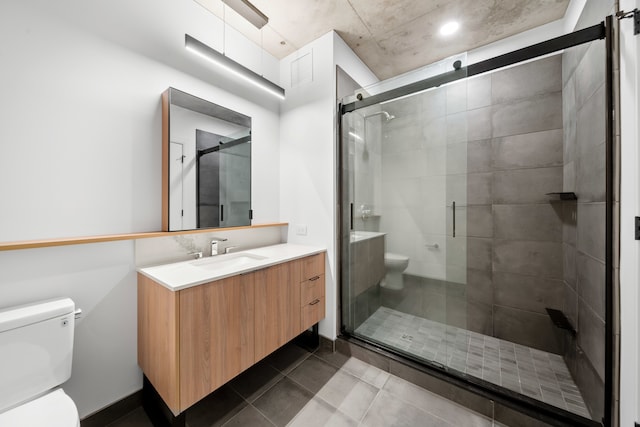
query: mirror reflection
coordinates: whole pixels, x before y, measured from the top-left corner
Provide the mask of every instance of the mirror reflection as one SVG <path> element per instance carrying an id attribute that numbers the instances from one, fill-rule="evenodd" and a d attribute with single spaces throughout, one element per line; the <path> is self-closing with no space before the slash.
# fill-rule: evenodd
<path id="1" fill-rule="evenodd" d="M 170 87 L 163 95 L 163 222 L 163 229 L 170 231 L 251 225 L 251 118 L 247 116 Z"/>

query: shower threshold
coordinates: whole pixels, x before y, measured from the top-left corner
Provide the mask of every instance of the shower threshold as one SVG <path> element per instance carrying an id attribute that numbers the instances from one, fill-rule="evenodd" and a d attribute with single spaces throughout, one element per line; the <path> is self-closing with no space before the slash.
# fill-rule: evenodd
<path id="1" fill-rule="evenodd" d="M 457 327 L 447 325 L 381 306 L 355 330 L 356 334 L 420 358 L 475 377 L 590 419 L 591 417 L 579 390 L 574 382 L 562 356 L 531 348 Z"/>

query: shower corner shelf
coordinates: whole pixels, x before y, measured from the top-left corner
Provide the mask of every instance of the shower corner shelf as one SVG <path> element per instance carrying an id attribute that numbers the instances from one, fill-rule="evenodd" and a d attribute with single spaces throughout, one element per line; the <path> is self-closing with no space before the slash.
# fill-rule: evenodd
<path id="1" fill-rule="evenodd" d="M 567 200 L 577 200 L 577 195 L 573 192 L 553 192 L 549 193 L 546 193 L 546 195 L 560 198 L 558 199 L 564 201 Z"/>
<path id="2" fill-rule="evenodd" d="M 569 320 L 563 312 L 557 309 L 545 308 L 551 319 L 551 320 L 556 327 L 566 330 L 574 337 L 578 334 L 575 329 L 571 324 Z"/>

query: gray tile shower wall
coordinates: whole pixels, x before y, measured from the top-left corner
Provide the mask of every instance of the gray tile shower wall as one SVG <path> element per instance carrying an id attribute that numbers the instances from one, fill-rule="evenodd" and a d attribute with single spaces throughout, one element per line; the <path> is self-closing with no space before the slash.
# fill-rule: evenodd
<path id="1" fill-rule="evenodd" d="M 594 419 L 600 419 L 603 414 L 604 406 L 605 290 L 605 116 L 605 41 L 597 41 L 566 51 L 563 55 L 563 70 L 564 152 L 564 191 L 574 191 L 578 198 L 576 202 L 567 203 L 563 210 L 563 238 L 564 266 L 563 279 L 565 300 L 564 311 L 578 332 L 575 338 L 567 337 L 564 357 Z"/>
<path id="2" fill-rule="evenodd" d="M 563 241 L 562 205 L 549 202 L 546 193 L 562 191 L 564 169 L 563 164 L 562 57 L 557 55 L 468 80 L 467 85 L 468 94 L 467 205 L 467 327 L 471 330 L 559 354 L 562 348 L 544 308 L 563 309 Z M 482 238 L 482 245 L 475 244 L 476 236 Z M 483 93 L 484 99 L 479 101 L 478 93 Z"/>
<path id="3" fill-rule="evenodd" d="M 383 306 L 439 322 L 443 322 L 564 356 L 580 388 L 584 390 L 586 403 L 596 420 L 602 415 L 602 396 L 604 332 L 605 166 L 604 41 L 598 41 L 557 54 L 385 104 L 383 108 L 397 118 L 388 122 L 374 122 L 381 137 L 380 157 L 381 167 L 380 194 L 374 191 L 375 213 L 379 213 L 379 230 L 385 230 L 387 250 L 410 257 L 403 293 L 392 296 L 380 294 Z M 553 325 L 545 308 L 561 309 L 579 333 L 574 341 Z M 576 192 L 578 201 L 556 201 L 545 193 L 564 191 Z M 456 238 L 452 237 L 452 201 L 461 209 L 456 211 Z M 466 287 L 461 295 L 450 293 L 448 288 L 459 283 Z M 445 291 L 434 292 L 433 284 L 440 284 Z M 441 246 L 438 250 L 428 249 L 435 241 Z"/>
<path id="4" fill-rule="evenodd" d="M 555 55 L 388 103 L 382 107 L 396 118 L 387 122 L 371 118 L 367 134 L 376 138 L 369 158 L 356 154 L 366 162 L 377 161 L 375 146 L 381 133 L 381 193 L 374 211 L 380 214 L 380 230 L 385 230 L 387 251 L 410 257 L 403 295 L 382 295 L 382 305 L 437 321 L 444 321 L 479 332 L 561 354 L 555 330 L 544 308 L 563 309 L 563 265 L 573 259 L 563 257 L 562 203 L 550 203 L 546 193 L 562 191 L 564 176 L 562 55 Z M 445 288 L 465 287 L 465 295 L 454 295 L 448 291 L 435 295 L 428 286 L 441 282 Z M 452 234 L 452 204 L 456 201 L 456 238 Z M 592 241 L 584 239 L 579 244 L 592 247 Z M 370 180 L 360 186 L 372 185 Z"/>

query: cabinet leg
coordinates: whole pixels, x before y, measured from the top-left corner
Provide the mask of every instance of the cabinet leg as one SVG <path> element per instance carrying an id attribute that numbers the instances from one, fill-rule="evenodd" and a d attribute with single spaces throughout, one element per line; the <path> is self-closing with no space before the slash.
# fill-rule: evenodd
<path id="1" fill-rule="evenodd" d="M 320 339 L 318 329 L 318 323 L 315 323 L 310 329 L 305 331 L 293 340 L 299 346 L 311 352 L 312 352 L 318 349 L 320 344 Z"/>
<path id="2" fill-rule="evenodd" d="M 184 412 L 176 416 L 172 412 L 162 399 L 158 393 L 145 375 L 143 375 L 142 404 L 144 410 L 154 426 L 155 427 L 186 427 L 186 413 Z"/>

